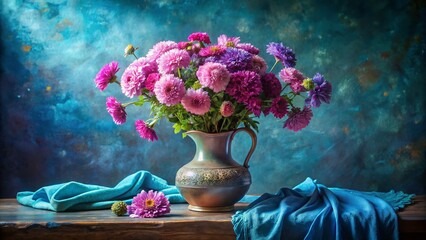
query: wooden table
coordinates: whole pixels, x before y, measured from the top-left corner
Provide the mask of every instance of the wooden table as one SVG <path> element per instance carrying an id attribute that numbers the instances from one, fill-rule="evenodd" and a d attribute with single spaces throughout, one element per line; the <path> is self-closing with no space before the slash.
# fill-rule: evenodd
<path id="1" fill-rule="evenodd" d="M 0 231 L 1 239 L 128 239 L 228 239 L 235 239 L 231 219 L 233 212 L 227 213 L 200 213 L 188 211 L 186 204 L 176 204 L 172 205 L 171 213 L 160 218 L 144 219 L 133 219 L 126 216 L 117 218 L 110 210 L 105 210 L 74 212 L 65 212 L 59 213 L 34 209 L 18 204 L 15 199 L 0 199 Z M 426 239 L 426 196 L 419 196 L 415 198 L 414 203 L 398 213 L 401 239 Z M 236 209 L 243 209 L 247 204 L 238 204 Z"/>

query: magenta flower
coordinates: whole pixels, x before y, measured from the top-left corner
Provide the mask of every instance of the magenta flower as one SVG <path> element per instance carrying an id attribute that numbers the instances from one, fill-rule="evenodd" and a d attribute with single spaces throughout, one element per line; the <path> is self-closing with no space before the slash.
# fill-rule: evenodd
<path id="1" fill-rule="evenodd" d="M 246 104 L 247 108 L 257 117 L 259 117 L 261 115 L 262 111 L 261 112 L 262 102 L 260 98 L 253 97 L 251 98 L 250 98 Z"/>
<path id="2" fill-rule="evenodd" d="M 191 41 L 198 41 L 203 42 L 207 44 L 210 44 L 211 42 L 209 35 L 205 32 L 197 32 L 193 33 L 188 36 L 188 40 Z"/>
<path id="3" fill-rule="evenodd" d="M 186 92 L 184 84 L 182 80 L 183 79 L 178 78 L 173 75 L 169 74 L 166 74 L 161 77 L 155 84 L 154 88 L 154 92 L 159 102 L 168 106 L 171 106 L 179 103 L 185 94 Z"/>
<path id="4" fill-rule="evenodd" d="M 229 101 L 226 101 L 222 102 L 222 103 L 220 107 L 220 112 L 223 117 L 228 117 L 232 116 L 235 110 L 235 108 L 231 102 Z"/>
<path id="5" fill-rule="evenodd" d="M 261 75 L 265 74 L 267 67 L 266 61 L 261 57 L 257 55 L 253 55 L 252 59 L 251 57 L 251 63 L 248 65 L 251 65 L 251 70 L 254 71 L 260 75 Z"/>
<path id="6" fill-rule="evenodd" d="M 192 89 L 188 89 L 188 90 L 186 94 L 181 101 L 181 103 L 186 110 L 191 113 L 198 115 L 203 115 L 209 111 L 211 103 L 210 98 L 207 92 L 201 89 L 196 90 Z"/>
<path id="7" fill-rule="evenodd" d="M 116 100 L 116 98 L 112 97 L 108 97 L 106 101 L 107 110 L 108 112 L 112 117 L 114 122 L 118 125 L 122 124 L 126 122 L 126 116 L 125 107 L 123 107 L 121 103 Z"/>
<path id="8" fill-rule="evenodd" d="M 309 123 L 313 115 L 312 111 L 310 108 L 304 107 L 304 109 L 300 111 L 300 108 L 293 108 L 288 114 L 288 118 L 284 124 L 284 128 L 287 128 L 295 132 L 296 132 L 306 127 Z"/>
<path id="9" fill-rule="evenodd" d="M 181 68 L 188 67 L 191 59 L 189 53 L 185 50 L 175 49 L 173 49 L 165 53 L 157 60 L 158 64 L 158 69 L 161 74 L 172 74 L 176 72 L 178 68 Z"/>
<path id="10" fill-rule="evenodd" d="M 160 79 L 161 75 L 158 73 L 153 73 L 149 74 L 145 82 L 145 88 L 149 90 L 151 92 L 155 91 L 154 90 L 155 83 Z"/>
<path id="11" fill-rule="evenodd" d="M 151 61 L 155 62 L 159 57 L 169 50 L 178 48 L 178 44 L 176 42 L 170 41 L 161 41 L 154 45 L 152 49 L 149 50 L 147 54 L 147 58 Z"/>
<path id="12" fill-rule="evenodd" d="M 236 47 L 239 42 L 240 42 L 240 38 L 238 37 L 228 37 L 225 35 L 220 35 L 218 38 L 218 45 L 221 45 L 227 47 Z"/>
<path id="13" fill-rule="evenodd" d="M 238 43 L 236 46 L 236 48 L 242 49 L 250 53 L 255 55 L 259 54 L 260 50 L 251 44 L 249 43 Z"/>
<path id="14" fill-rule="evenodd" d="M 226 51 L 226 47 L 218 45 L 213 45 L 203 48 L 199 51 L 199 55 L 203 57 L 217 56 L 225 52 Z"/>
<path id="15" fill-rule="evenodd" d="M 201 85 L 205 87 L 208 87 L 217 93 L 221 91 L 225 90 L 230 80 L 230 74 L 227 69 L 225 65 L 218 63 L 208 62 L 201 66 L 200 66 L 196 74 L 198 78 Z"/>
<path id="16" fill-rule="evenodd" d="M 139 96 L 141 93 L 141 89 L 143 88 L 145 80 L 145 76 L 141 73 L 137 67 L 131 65 L 127 68 L 126 68 L 121 78 L 121 87 L 123 94 L 130 98 L 132 98 L 135 96 Z"/>
<path id="17" fill-rule="evenodd" d="M 297 62 L 295 55 L 291 49 L 287 47 L 286 47 L 281 43 L 276 43 L 272 42 L 267 45 L 267 53 L 268 53 L 274 56 L 277 61 L 281 61 L 284 66 L 287 67 L 294 67 L 296 64 L 296 60 Z"/>
<path id="18" fill-rule="evenodd" d="M 158 140 L 158 138 L 154 129 L 150 128 L 143 120 L 136 120 L 135 125 L 135 127 L 141 138 L 145 139 L 152 142 Z"/>
<path id="19" fill-rule="evenodd" d="M 187 48 L 191 46 L 193 44 L 190 42 L 179 42 L 178 45 L 178 49 L 187 50 Z"/>
<path id="20" fill-rule="evenodd" d="M 272 73 L 268 73 L 264 75 L 263 75 L 261 79 L 262 83 L 263 91 L 265 95 L 266 98 L 271 99 L 278 97 L 280 95 L 282 88 L 281 84 L 278 78 Z"/>
<path id="21" fill-rule="evenodd" d="M 276 97 L 272 102 L 270 111 L 272 112 L 275 117 L 280 119 L 284 117 L 287 114 L 288 110 L 288 103 L 285 98 L 281 97 Z"/>
<path id="22" fill-rule="evenodd" d="M 105 65 L 101 68 L 101 69 L 97 74 L 94 80 L 97 88 L 102 91 L 107 87 L 109 83 L 113 83 L 116 79 L 117 78 L 115 74 L 119 71 L 118 64 L 118 62 L 114 61 L 110 63 Z"/>
<path id="23" fill-rule="evenodd" d="M 231 74 L 230 81 L 225 91 L 228 94 L 238 101 L 237 102 L 245 104 L 249 104 L 249 99 L 253 97 L 258 97 L 262 91 L 262 85 L 260 77 L 257 73 L 250 71 L 239 71 Z"/>
<path id="24" fill-rule="evenodd" d="M 143 189 L 142 192 L 136 195 L 133 199 L 132 204 L 127 206 L 128 213 L 131 218 L 150 218 L 157 217 L 161 216 L 170 212 L 170 203 L 166 197 L 165 197 L 164 193 L 150 190 L 146 193 Z"/>

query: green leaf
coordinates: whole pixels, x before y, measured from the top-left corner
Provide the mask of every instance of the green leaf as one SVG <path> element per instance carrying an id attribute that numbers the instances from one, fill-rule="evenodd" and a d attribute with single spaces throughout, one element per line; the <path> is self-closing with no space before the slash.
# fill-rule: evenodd
<path id="1" fill-rule="evenodd" d="M 145 100 L 143 96 L 139 96 L 139 97 L 138 101 L 133 104 L 136 106 L 142 106 L 145 102 Z"/>
<path id="2" fill-rule="evenodd" d="M 176 134 L 180 132 L 181 130 L 181 125 L 179 123 L 175 123 L 173 126 L 174 130 L 175 135 Z"/>

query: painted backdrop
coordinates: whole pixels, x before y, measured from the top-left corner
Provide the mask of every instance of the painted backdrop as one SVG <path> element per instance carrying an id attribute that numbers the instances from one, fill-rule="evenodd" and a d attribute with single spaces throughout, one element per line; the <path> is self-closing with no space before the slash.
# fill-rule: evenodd
<path id="1" fill-rule="evenodd" d="M 128 108 L 128 122 L 122 126 L 115 125 L 104 107 L 106 97 L 115 96 L 122 101 L 126 100 L 118 87 L 110 86 L 104 93 L 96 89 L 93 80 L 101 66 L 116 59 L 121 65 L 120 75 L 132 59 L 123 57 L 124 48 L 130 43 L 140 48 L 137 53 L 144 55 L 154 43 L 163 40 L 183 41 L 190 33 L 198 31 L 208 32 L 214 41 L 222 33 L 232 36 L 239 36 L 243 42 L 250 42 L 261 49 L 262 55 L 272 66 L 274 58 L 264 53 L 268 42 L 282 42 L 294 50 L 298 58 L 298 68 L 309 76 L 321 71 L 334 87 L 332 103 L 314 111 L 314 117 L 310 125 L 296 134 L 282 128 L 283 123 L 272 118 L 260 118 L 259 144 L 250 163 L 253 181 L 250 193 L 276 192 L 280 187 L 292 187 L 309 176 L 326 185 L 364 190 L 388 191 L 392 189 L 425 194 L 425 151 L 426 147 L 425 124 L 425 48 L 426 10 L 424 1 L 395 0 L 391 1 L 318 1 L 243 1 L 173 0 L 144 1 L 134 0 L 113 1 L 51 0 L 1 0 L 1 112 L 0 151 L 1 197 L 14 197 L 17 191 L 35 190 L 42 186 L 74 180 L 80 182 L 112 186 L 126 176 L 141 169 L 148 170 L 174 183 L 175 171 L 193 157 L 195 147 L 191 140 L 174 134 L 170 124 L 162 121 L 156 129 L 160 140 L 153 143 L 142 140 L 134 130 L 133 121 L 148 118 L 147 108 Z M 233 148 L 234 157 L 241 162 L 250 144 L 248 137 L 242 134 L 236 138 Z"/>

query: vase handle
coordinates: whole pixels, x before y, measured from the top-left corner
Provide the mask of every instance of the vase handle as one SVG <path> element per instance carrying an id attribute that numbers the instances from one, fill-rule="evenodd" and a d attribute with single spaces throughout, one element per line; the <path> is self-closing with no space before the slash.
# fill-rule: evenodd
<path id="1" fill-rule="evenodd" d="M 249 166 L 248 164 L 251 157 L 256 147 L 257 143 L 257 137 L 255 133 L 252 129 L 248 128 L 239 128 L 232 133 L 230 137 L 230 144 L 231 144 L 234 137 L 238 132 L 243 131 L 247 132 L 251 138 L 252 142 L 251 148 L 250 149 L 246 157 L 243 165 L 245 168 L 249 168 Z"/>

